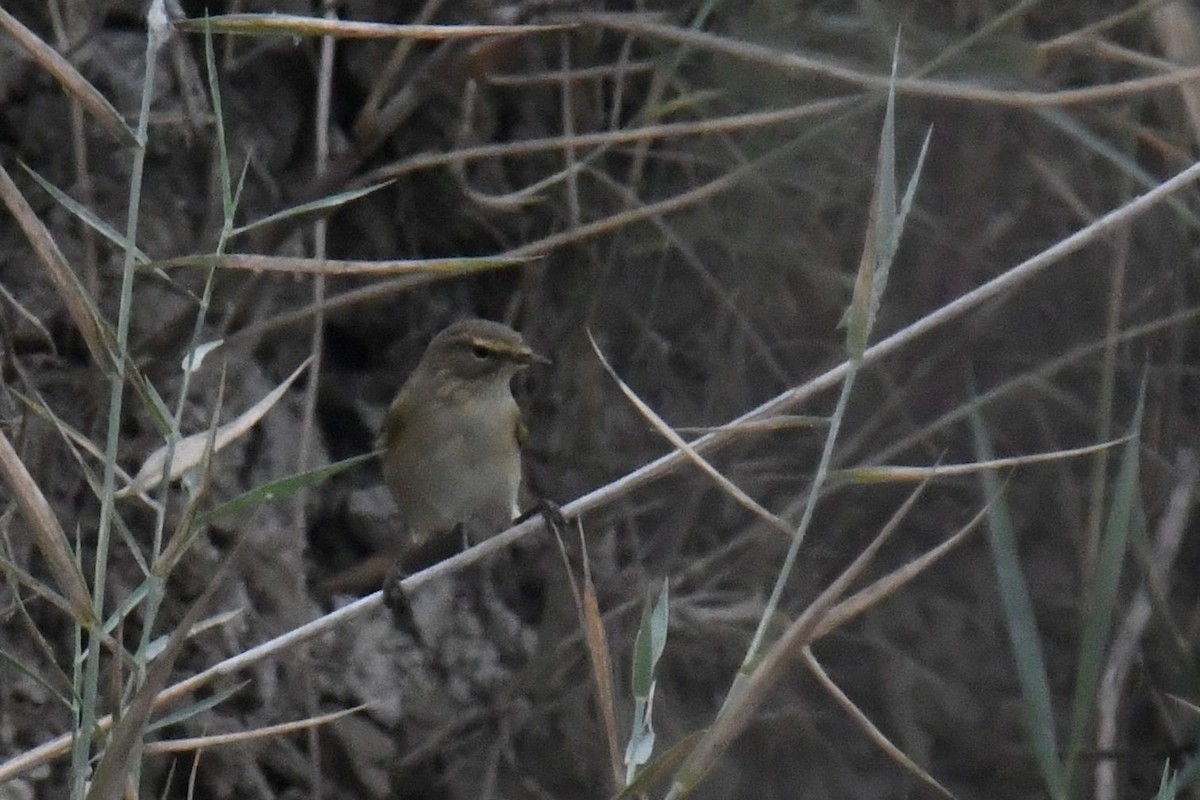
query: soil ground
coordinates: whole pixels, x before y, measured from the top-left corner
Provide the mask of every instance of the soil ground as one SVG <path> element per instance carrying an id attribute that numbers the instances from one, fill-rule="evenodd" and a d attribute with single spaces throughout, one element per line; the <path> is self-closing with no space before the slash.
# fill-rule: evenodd
<path id="1" fill-rule="evenodd" d="M 811 57 L 831 69 L 803 69 L 574 15 L 644 4 L 445 4 L 436 23 L 578 21 L 569 31 L 415 45 L 395 70 L 393 41 L 341 40 L 332 67 L 331 168 L 318 179 L 313 148 L 321 58 L 318 38 L 242 36 L 214 39 L 231 163 L 241 182 L 238 224 L 342 190 L 392 182 L 327 216 L 327 254 L 334 259 L 446 258 L 516 252 L 538 256 L 523 266 L 410 281 L 330 276 L 323 289 L 332 302 L 315 337 L 311 276 L 218 270 L 200 340 L 227 340 L 196 375 L 183 405 L 185 433 L 254 405 L 320 345 L 321 359 L 254 430 L 216 456 L 207 503 L 215 504 L 299 469 L 369 452 L 387 404 L 435 331 L 469 315 L 508 321 L 556 365 L 523 373 L 513 386 L 530 426 L 527 481 L 532 493 L 565 504 L 670 450 L 603 371 L 588 336 L 641 398 L 676 429 L 717 427 L 846 358 L 838 321 L 849 302 L 870 208 L 881 120 L 880 96 L 834 74 L 832 66 L 886 77 L 897 27 L 905 76 L 989 25 L 995 10 L 983 2 L 882 4 L 761 2 L 718 4 L 697 28 L 728 40 Z M 430 585 L 413 599 L 421 643 L 376 610 L 204 690 L 233 692 L 212 709 L 154 733 L 169 738 L 237 732 L 364 704 L 367 709 L 307 734 L 205 750 L 194 772 L 196 798 L 609 797 L 613 788 L 587 660 L 558 549 L 544 533 L 480 566 Z M 1017 288 L 863 370 L 850 404 L 832 465 L 966 463 L 976 458 L 967 417 L 942 418 L 998 388 L 979 411 L 998 455 L 1013 456 L 1085 446 L 1125 435 L 1143 375 L 1147 386 L 1139 515 L 1115 615 L 1122 623 L 1187 476 L 1198 423 L 1195 321 L 1168 318 L 1196 308 L 1197 191 L 1191 188 Z M 907 177 L 931 125 L 929 158 L 880 313 L 877 341 L 1039 252 L 1192 163 L 1199 134 L 1190 89 L 1173 86 L 1090 102 L 1022 104 L 904 89 L 896 102 L 900 174 Z M 912 584 L 813 647 L 826 672 L 885 735 L 959 798 L 1043 797 L 988 539 L 981 531 Z M 670 579 L 673 616 L 654 701 L 659 753 L 710 722 L 740 662 L 786 549 L 786 541 L 690 466 L 640 488 L 580 520 L 614 661 L 619 731 L 628 731 L 630 655 L 642 603 Z M 171 580 L 157 627 L 168 633 L 236 544 L 242 547 L 210 606 L 237 617 L 189 642 L 175 669 L 181 679 L 377 589 L 378 574 L 349 591 L 322 592 L 324 582 L 390 547 L 399 513 L 370 462 L 306 491 L 206 527 Z M 58 418 L 101 447 L 107 431 L 108 385 L 18 224 L 0 216 L 0 307 L 5 429 L 92 574 L 100 505 L 85 476 L 100 469 L 16 397 L 39 395 Z M 9 36 L 0 36 L 0 158 L 106 319 L 117 320 L 123 254 L 39 189 L 24 164 L 123 231 L 133 160 Z M 810 798 L 936 796 L 867 737 L 861 725 L 798 663 L 696 793 L 701 797 Z M 1023 467 L 1003 476 L 1062 736 L 1066 735 L 1087 596 L 1090 532 L 1120 455 L 1081 458 Z M 929 79 L 1035 94 L 1120 82 L 1189 58 L 1149 13 L 1091 29 L 1128 3 L 1041 4 L 934 67 Z M 221 224 L 219 162 L 201 35 L 178 33 L 163 52 L 153 102 L 137 244 L 154 259 L 214 252 Z M 1197 718 L 1170 698 L 1196 699 L 1198 536 L 1184 509 L 1179 547 L 1120 697 L 1118 747 L 1086 753 L 1086 786 L 1101 762 L 1116 765 L 1121 797 L 1152 795 L 1167 759 L 1178 765 L 1192 749 Z M 0 662 L 0 762 L 72 729 L 51 665 L 70 673 L 73 628 L 63 613 L 12 582 L 0 591 L 0 646 L 50 678 L 50 687 Z M 131 121 L 140 107 L 146 40 L 142 3 L 11 0 L 5 8 L 58 50 Z M 913 488 L 869 482 L 822 495 L 781 613 L 791 619 L 856 556 Z M 130 354 L 172 409 L 207 272 L 187 267 L 137 277 Z M 765 506 L 794 522 L 818 461 L 825 427 L 795 424 L 740 436 L 713 456 L 715 465 Z M 879 576 L 945 540 L 985 504 L 975 476 L 934 481 L 864 580 Z M 130 535 L 112 547 L 107 592 L 110 612 L 144 580 L 130 548 L 149 549 L 155 514 L 128 501 L 118 507 Z M 234 238 L 229 252 L 311 256 L 312 220 L 290 219 Z M 120 423 L 120 465 L 132 473 L 163 440 L 142 402 L 129 396 Z M 193 755 L 146 755 L 142 797 L 185 797 Z M 65 797 L 65 758 L 0 786 L 2 799 Z M 48 580 L 24 521 L 6 506 L 1 528 L 6 559 Z M 710 123 L 708 130 L 571 147 L 543 140 L 676 123 Z M 410 23 L 420 4 L 353 0 L 337 7 L 345 19 Z M 662 2 L 649 21 L 686 34 L 706 3 Z M 740 116 L 844 97 L 852 104 L 763 125 Z M 310 2 L 247 0 L 208 11 L 315 13 Z M 1099 349 L 1106 333 L 1158 322 L 1157 330 Z M 837 395 L 826 391 L 793 412 L 826 416 Z M 181 519 L 184 492 L 174 493 L 166 529 Z M 141 611 L 117 634 L 136 644 Z M 305 392 L 313 386 L 316 406 L 306 425 Z M 201 17 L 204 3 L 182 0 L 182 11 Z"/>

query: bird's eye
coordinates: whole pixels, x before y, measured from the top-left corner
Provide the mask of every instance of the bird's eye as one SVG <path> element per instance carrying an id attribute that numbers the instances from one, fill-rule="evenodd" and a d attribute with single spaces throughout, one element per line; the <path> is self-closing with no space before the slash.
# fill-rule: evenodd
<path id="1" fill-rule="evenodd" d="M 474 345 L 471 349 L 471 353 L 476 359 L 483 360 L 490 357 L 491 353 L 489 349 L 480 345 Z"/>

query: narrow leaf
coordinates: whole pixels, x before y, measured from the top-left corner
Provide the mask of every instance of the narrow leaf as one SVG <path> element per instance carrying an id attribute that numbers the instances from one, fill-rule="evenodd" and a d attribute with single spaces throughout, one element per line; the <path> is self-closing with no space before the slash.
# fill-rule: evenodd
<path id="1" fill-rule="evenodd" d="M 211 709 L 216 707 L 250 684 L 251 680 L 246 680 L 218 690 L 194 703 L 188 704 L 176 710 L 157 719 L 147 726 L 147 732 L 153 731 L 183 722 Z"/>
<path id="2" fill-rule="evenodd" d="M 141 686 L 118 721 L 113 725 L 106 748 L 94 773 L 88 793 L 88 800 L 106 800 L 123 796 L 127 768 L 136 747 L 142 740 L 155 699 L 165 686 L 190 630 L 199 620 L 220 582 L 224 580 L 233 558 L 241 549 L 235 546 L 209 581 L 203 593 L 192 603 L 171 635 L 168 643 L 161 656 L 152 663 Z"/>
<path id="3" fill-rule="evenodd" d="M 686 758 L 707 732 L 703 729 L 687 735 L 655 759 L 651 760 L 625 788 L 615 796 L 612 800 L 630 800 L 646 797 L 653 786 L 669 777 Z"/>
<path id="4" fill-rule="evenodd" d="M 134 147 L 138 145 L 137 137 L 109 101 L 65 58 L 8 12 L 0 6 L 0 27 L 10 34 L 29 54 L 31 58 L 57 80 L 65 91 L 85 109 L 123 146 Z"/>
<path id="5" fill-rule="evenodd" d="M 1084 627 L 1075 682 L 1065 773 L 1068 789 L 1072 782 L 1092 714 L 1097 688 L 1104 662 L 1130 530 L 1135 523 L 1133 511 L 1138 492 L 1140 433 L 1144 411 L 1146 379 L 1143 375 L 1131 428 L 1131 435 L 1125 446 L 1115 484 L 1112 503 L 1098 553 L 1093 594 Z"/>
<path id="6" fill-rule="evenodd" d="M 95 214 L 91 209 L 79 202 L 47 180 L 25 163 L 20 162 L 21 167 L 48 193 L 61 205 L 94 230 L 122 250 L 132 249 L 136 263 L 145 264 L 150 263 L 150 258 L 135 245 L 130 248 L 126 241 L 125 236 Z"/>
<path id="7" fill-rule="evenodd" d="M 68 312 L 72 323 L 81 334 L 95 363 L 106 371 L 112 371 L 114 362 L 115 337 L 102 318 L 87 292 L 71 268 L 54 238 L 13 181 L 11 175 L 0 164 L 0 199 L 19 224 Z"/>
<path id="8" fill-rule="evenodd" d="M 373 193 L 392 184 L 395 180 L 389 180 L 360 189 L 350 190 L 291 207 L 280 211 L 263 218 L 232 229 L 229 234 L 230 238 L 252 230 L 278 222 L 318 211 L 336 208 Z"/>
<path id="9" fill-rule="evenodd" d="M 147 744 L 144 751 L 148 754 L 162 754 L 204 749 L 212 747 L 260 741 L 305 731 L 318 726 L 327 724 L 365 709 L 367 705 L 360 705 L 355 707 L 300 720 L 225 734 L 159 741 Z"/>
<path id="10" fill-rule="evenodd" d="M 179 257 L 151 263 L 149 267 L 165 269 L 184 267 L 198 267 L 295 274 L 319 274 L 333 277 L 348 276 L 469 272 L 487 269 L 519 266 L 529 263 L 534 258 L 502 256 L 363 261 L 231 253 L 227 254 L 205 254 Z"/>
<path id="11" fill-rule="evenodd" d="M 439 40 L 499 35 L 526 35 L 568 29 L 570 25 L 408 25 L 349 21 L 278 13 L 264 14 L 244 13 L 183 20 L 176 22 L 176 28 L 183 31 L 211 31 L 218 34 L 243 34 L 256 36 L 275 35 L 346 38 L 355 39 L 404 39 Z"/>
<path id="12" fill-rule="evenodd" d="M 581 548 L 584 569 L 583 599 L 583 614 L 584 632 L 591 663 L 596 692 L 596 700 L 602 721 L 609 752 L 614 785 L 620 786 L 622 777 L 617 736 L 615 710 L 615 694 L 613 686 L 611 659 L 598 601 L 590 570 L 590 563 L 585 546 Z"/>
<path id="13" fill-rule="evenodd" d="M 831 479 L 841 483 L 866 483 L 905 482 L 961 476 L 1053 461 L 1093 454 L 1126 442 L 1127 437 L 1090 446 L 961 464 L 941 464 L 929 466 L 915 466 L 881 465 L 849 468 L 832 473 Z"/>
<path id="14" fill-rule="evenodd" d="M 215 131 L 217 136 L 218 154 L 218 162 L 224 220 L 232 220 L 234 212 L 234 201 L 232 196 L 230 162 L 228 152 L 225 122 L 222 99 L 213 43 L 212 29 L 206 12 L 201 29 L 204 33 L 205 59 L 209 91 L 215 118 Z"/>
<path id="15" fill-rule="evenodd" d="M 218 452 L 251 429 L 282 397 L 311 361 L 309 357 L 288 378 L 257 403 L 233 420 L 217 428 L 213 442 L 213 453 Z M 189 470 L 200 464 L 204 457 L 211 434 L 206 431 L 183 438 L 175 445 L 174 454 L 167 474 L 169 480 L 177 479 Z M 143 464 L 132 483 L 115 494 L 119 498 L 141 494 L 159 485 L 162 479 L 168 448 L 166 444 L 155 451 Z"/>
<path id="16" fill-rule="evenodd" d="M 647 762 L 652 755 L 655 739 L 652 717 L 656 665 L 665 647 L 669 615 L 669 584 L 665 580 L 654 608 L 645 610 L 635 641 L 632 675 L 632 689 L 635 703 L 630 738 L 625 751 L 626 783 L 632 782 L 639 767 Z"/>
<path id="17" fill-rule="evenodd" d="M 19 658 L 0 647 L 0 663 L 6 663 L 39 685 L 68 709 L 74 707 L 71 699 L 43 677 L 40 670 L 27 665 Z"/>
<path id="18" fill-rule="evenodd" d="M 867 567 L 877 552 L 890 537 L 927 486 L 927 481 L 916 489 L 865 549 L 804 610 L 779 639 L 772 644 L 761 657 L 740 669 L 712 725 L 685 760 L 677 772 L 667 797 L 671 799 L 684 797 L 696 787 L 722 754 L 746 726 L 798 650 L 812 642 L 819 627 L 838 599 Z M 936 562 L 935 558 L 926 560 L 922 568 Z M 937 550 L 946 550 L 944 544 Z"/>
<path id="19" fill-rule="evenodd" d="M 952 536 L 931 550 L 896 569 L 834 606 L 817 625 L 811 639 L 816 641 L 850 622 L 895 593 L 925 571 L 964 541 L 984 520 L 989 507 L 985 507 Z"/>
<path id="20" fill-rule="evenodd" d="M 16 503 L 32 532 L 35 544 L 46 561 L 58 587 L 70 604 L 73 617 L 82 627 L 91 628 L 96 621 L 87 585 L 73 555 L 71 545 L 49 503 L 4 432 L 0 429 L 0 474 L 8 485 L 11 497 Z"/>
<path id="21" fill-rule="evenodd" d="M 802 649 L 803 662 L 818 682 L 852 718 L 875 744 L 910 773 L 942 795 L 953 800 L 954 795 L 887 738 L 862 710 L 849 698 L 824 670 L 808 646 Z"/>
<path id="22" fill-rule="evenodd" d="M 218 627 L 242 616 L 244 609 L 238 608 L 216 614 L 199 621 L 188 633 L 188 638 L 193 638 L 213 628 Z M 163 636 L 150 642 L 144 650 L 137 655 L 145 661 L 152 661 L 159 656 L 168 643 L 168 636 Z"/>
<path id="23" fill-rule="evenodd" d="M 593 349 L 602 366 L 639 413 L 665 438 L 708 476 L 735 501 L 767 523 L 789 537 L 793 535 L 792 526 L 760 504 L 708 462 L 660 417 L 621 379 L 602 352 L 598 344 L 589 332 L 588 336 Z"/>
<path id="24" fill-rule="evenodd" d="M 291 495 L 300 489 L 316 485 L 341 472 L 360 463 L 377 457 L 378 452 L 370 452 L 279 479 L 255 488 L 198 515 L 195 525 L 200 526 L 210 523 L 216 519 L 253 508 L 260 504 Z"/>
<path id="25" fill-rule="evenodd" d="M 994 473 L 985 471 L 982 475 L 984 491 L 990 505 L 988 532 L 1004 616 L 1012 647 L 1023 698 L 1023 709 L 1033 751 L 1047 789 L 1054 800 L 1066 800 L 1066 777 L 1058 756 L 1055 727 L 1049 682 L 1040 643 L 1036 619 L 1020 562 L 1013 525 Z M 984 461 L 994 457 L 982 422 L 977 412 L 971 415 L 977 456 Z"/>

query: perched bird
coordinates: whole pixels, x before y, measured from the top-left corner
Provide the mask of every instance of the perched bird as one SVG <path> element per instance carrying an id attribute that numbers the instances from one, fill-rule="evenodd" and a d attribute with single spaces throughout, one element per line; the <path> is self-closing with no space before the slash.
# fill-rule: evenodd
<path id="1" fill-rule="evenodd" d="M 384 480 L 397 501 L 405 529 L 400 558 L 385 583 L 385 598 L 399 618 L 403 614 L 394 604 L 406 602 L 397 587 L 405 572 L 440 559 L 467 541 L 477 542 L 506 528 L 516 518 L 522 473 L 520 449 L 527 432 L 509 385 L 515 374 L 531 364 L 550 362 L 530 349 L 518 332 L 500 323 L 474 319 L 455 323 L 436 335 L 389 407 L 380 436 Z"/>

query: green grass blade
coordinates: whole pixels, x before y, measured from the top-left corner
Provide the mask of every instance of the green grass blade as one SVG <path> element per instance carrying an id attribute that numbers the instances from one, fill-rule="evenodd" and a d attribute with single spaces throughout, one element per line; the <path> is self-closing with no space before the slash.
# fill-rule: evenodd
<path id="1" fill-rule="evenodd" d="M 250 684 L 252 681 L 246 680 L 215 692 L 212 695 L 178 709 L 157 719 L 145 728 L 149 732 L 175 724 L 183 722 L 199 714 L 216 707 Z"/>
<path id="2" fill-rule="evenodd" d="M 871 318 L 875 318 L 886 286 L 888 273 L 899 247 L 901 234 L 905 227 L 914 199 L 916 190 L 919 184 L 933 131 L 932 125 L 927 128 L 914 169 L 896 212 L 895 228 L 891 240 L 887 242 L 887 248 L 876 284 L 876 294 L 873 300 Z"/>
<path id="3" fill-rule="evenodd" d="M 139 605 L 145 600 L 147 590 L 145 580 L 125 597 L 118 606 L 103 622 L 102 630 L 108 634 L 112 634 L 117 628 L 133 611 Z"/>
<path id="4" fill-rule="evenodd" d="M 898 35 L 894 44 L 893 58 L 879 149 L 877 156 L 876 200 L 877 208 L 877 221 L 874 250 L 876 258 L 874 266 L 876 273 L 882 268 L 891 242 L 898 237 L 896 212 L 897 206 L 895 99 L 895 83 L 897 75 L 900 40 Z"/>
<path id="5" fill-rule="evenodd" d="M 632 690 L 634 697 L 646 698 L 654 681 L 654 668 L 661 649 L 656 647 L 655 637 L 651 629 L 651 610 L 648 605 L 644 610 L 634 643 L 632 673 Z M 664 603 L 667 585 L 664 581 L 663 593 L 659 598 L 658 604 Z"/>
<path id="6" fill-rule="evenodd" d="M 1066 800 L 1067 782 L 1064 768 L 1059 760 L 1050 688 L 1032 603 L 1022 570 L 1012 521 L 995 473 L 985 472 L 981 475 L 987 502 L 991 505 L 988 520 L 988 538 L 996 571 L 997 581 L 1022 693 L 1024 714 L 1035 758 L 1050 796 L 1054 800 Z M 980 460 L 992 460 L 994 456 L 983 424 L 977 413 L 973 413 L 972 418 L 976 455 Z"/>
<path id="7" fill-rule="evenodd" d="M 1108 139 L 1092 130 L 1066 110 L 1055 108 L 1037 109 L 1038 116 L 1113 165 L 1115 169 L 1126 176 L 1143 191 L 1153 188 L 1159 183 L 1159 179 L 1149 171 L 1143 168 L 1130 153 L 1136 149 L 1132 141 L 1125 143 L 1129 151 L 1124 151 L 1116 146 Z M 1195 230 L 1200 224 L 1200 220 L 1182 197 L 1170 197 L 1165 200 L 1165 204 L 1178 214 L 1182 221 Z"/>
<path id="8" fill-rule="evenodd" d="M 634 780 L 614 796 L 613 800 L 631 800 L 650 796 L 650 789 L 669 776 L 682 763 L 704 736 L 706 731 L 702 729 L 686 735 L 659 756 L 647 763 Z"/>
<path id="9" fill-rule="evenodd" d="M 1175 800 L 1181 792 L 1190 787 L 1200 778 L 1200 756 L 1193 754 L 1184 762 L 1184 766 L 1176 772 L 1171 773 L 1171 765 L 1169 761 L 1165 761 L 1163 767 L 1163 773 L 1158 791 L 1153 795 L 1152 800 Z"/>
<path id="10" fill-rule="evenodd" d="M 349 190 L 285 209 L 263 218 L 232 229 L 229 233 L 230 238 L 234 237 L 243 233 L 281 221 L 318 211 L 335 208 L 371 194 L 394 183 L 394 180 L 389 180 L 360 189 Z"/>
<path id="11" fill-rule="evenodd" d="M 1143 417 L 1146 382 L 1143 377 L 1131 427 L 1131 435 L 1124 447 L 1121 463 L 1114 487 L 1112 504 L 1100 544 L 1096 568 L 1095 589 L 1085 621 L 1076 674 L 1065 774 L 1069 784 L 1074 775 L 1087 731 L 1105 657 L 1130 531 L 1134 524 L 1134 508 L 1138 496 L 1140 431 Z"/>
<path id="12" fill-rule="evenodd" d="M 152 259 L 134 244 L 128 244 L 125 237 L 108 223 L 98 217 L 93 211 L 77 201 L 51 183 L 26 164 L 19 162 L 21 167 L 49 194 L 61 205 L 88 226 L 122 250 L 132 249 L 135 261 L 140 264 L 147 264 Z"/>
<path id="13" fill-rule="evenodd" d="M 205 46 L 205 57 L 209 86 L 209 92 L 212 99 L 218 148 L 218 159 L 220 167 L 221 196 L 225 220 L 233 219 L 234 203 L 232 192 L 232 182 L 221 95 L 213 45 L 213 30 L 212 21 L 206 13 L 202 22 Z"/>
<path id="14" fill-rule="evenodd" d="M 653 752 L 655 737 L 652 721 L 653 700 L 656 666 L 665 648 L 669 618 L 669 583 L 665 580 L 653 609 L 646 608 L 635 639 L 632 678 L 634 709 L 630 738 L 625 751 L 626 785 L 631 783 L 640 767 L 648 762 Z"/>
<path id="15" fill-rule="evenodd" d="M 195 525 L 207 524 L 218 518 L 249 509 L 266 502 L 272 501 L 289 495 L 300 489 L 317 484 L 345 470 L 362 462 L 376 457 L 377 453 L 371 452 L 346 459 L 307 471 L 291 475 L 268 483 L 249 491 L 198 515 Z"/>
<path id="16" fill-rule="evenodd" d="M 0 646 L 0 663 L 7 663 L 45 689 L 52 696 L 59 701 L 68 709 L 73 708 L 73 700 L 44 678 L 38 670 L 28 665 Z"/>

